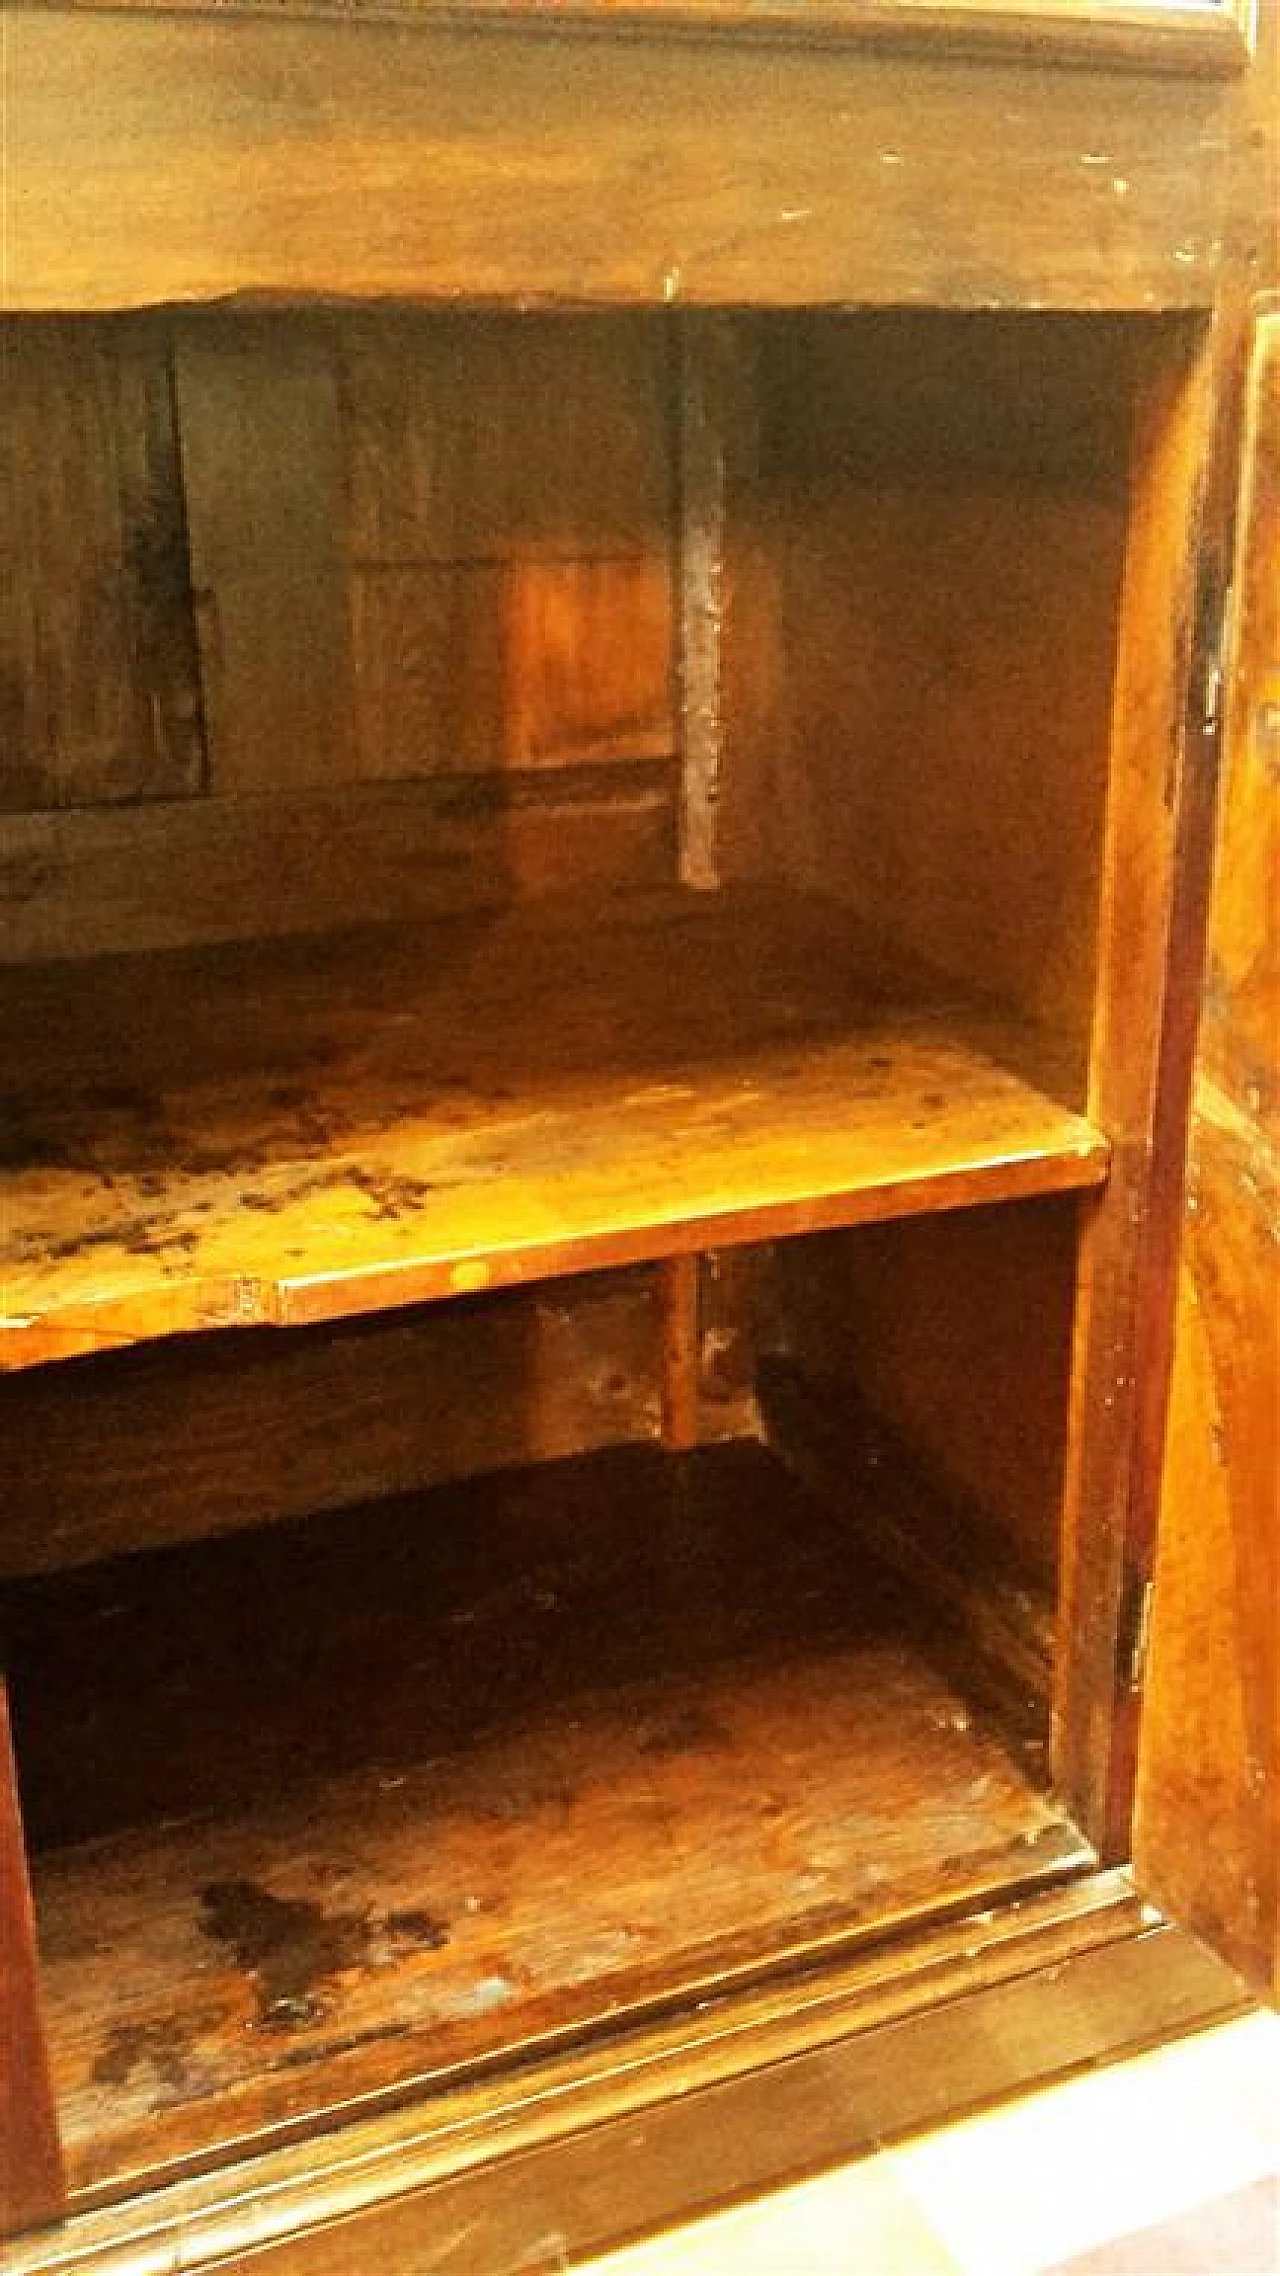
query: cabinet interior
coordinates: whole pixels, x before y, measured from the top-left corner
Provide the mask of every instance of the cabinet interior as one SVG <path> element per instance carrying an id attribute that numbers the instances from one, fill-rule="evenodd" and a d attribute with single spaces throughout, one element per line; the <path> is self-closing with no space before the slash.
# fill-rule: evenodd
<path id="1" fill-rule="evenodd" d="M 1106 1190 L 1113 1141 L 1094 1084 L 1105 899 L 1116 890 L 1117 660 L 1142 581 L 1160 442 L 1202 336 L 1192 320 L 812 312 L 769 317 L 334 310 L 8 322 L 0 478 L 15 574 L 0 578 L 5 1179 L 3 1620 L 55 2077 L 73 2186 L 95 2192 L 251 2143 L 667 2005 L 1088 1866 L 1095 1854 L 1055 1795 L 1048 1744 L 1082 1235 Z"/>

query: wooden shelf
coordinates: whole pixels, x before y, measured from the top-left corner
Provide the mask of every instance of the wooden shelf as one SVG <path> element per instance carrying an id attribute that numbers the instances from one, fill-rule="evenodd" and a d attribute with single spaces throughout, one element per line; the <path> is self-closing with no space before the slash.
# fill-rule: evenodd
<path id="1" fill-rule="evenodd" d="M 559 902 L 483 918 L 331 937 L 53 966 L 9 977 L 0 1038 L 9 1084 L 0 1351 L 10 1367 L 180 1332 L 243 1324 L 303 1324 L 575 1272 L 929 1210 L 1096 1186 L 1106 1177 L 1108 1146 L 1091 1124 L 1056 1102 L 1042 1039 L 878 961 L 840 913 L 753 892 L 708 896 L 670 891 L 612 904 Z"/>
<path id="2" fill-rule="evenodd" d="M 72 2182 L 90 2188 L 333 2113 L 346 2101 L 463 2071 L 710 1991 L 1087 1867 L 1092 1854 L 1046 1791 L 1043 1737 L 1019 1738 L 971 1685 L 966 1647 L 932 1627 L 913 1597 L 859 1550 L 864 1483 L 837 1507 L 808 1494 L 757 1444 L 676 1456 L 631 1449 L 12 1587 L 3 1601 L 39 1914 L 45 2010 Z"/>

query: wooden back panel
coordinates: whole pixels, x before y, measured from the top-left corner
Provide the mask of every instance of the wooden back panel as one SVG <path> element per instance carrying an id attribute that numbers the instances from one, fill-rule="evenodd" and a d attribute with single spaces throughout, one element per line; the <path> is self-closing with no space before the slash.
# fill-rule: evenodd
<path id="1" fill-rule="evenodd" d="M 673 873 L 676 796 L 672 602 L 673 509 L 667 347 L 662 321 L 478 316 L 293 316 L 7 323 L 0 491 L 7 505 L 0 597 L 0 807 L 0 954 L 7 960 L 249 936 L 480 904 L 578 882 L 657 882 Z"/>
<path id="2" fill-rule="evenodd" d="M 1054 1032 L 1074 1099 L 1086 1096 L 1094 1023 L 1112 716 L 1136 406 L 1153 368 L 1183 353 L 1173 329 L 1062 319 L 900 315 L 740 325 L 736 388 L 725 388 L 723 347 L 709 369 L 724 436 L 726 500 L 717 858 L 723 875 L 772 875 L 849 901 L 893 950 L 937 967 L 967 989 L 996 994 Z M 788 1331 L 794 1353 L 828 1381 L 847 1380 L 919 1451 L 928 1470 L 981 1512 L 1021 1566 L 1051 1580 L 1058 1563 L 1076 1274 L 1075 1212 L 1041 1209 L 968 1215 L 829 1243 L 791 1281 Z"/>
<path id="3" fill-rule="evenodd" d="M 729 503 L 721 858 L 726 875 L 773 874 L 847 900 L 896 947 L 1049 1023 L 1072 1040 L 1082 1096 L 1091 1018 L 1109 714 L 1126 512 L 1126 459 L 1134 386 L 1145 352 L 1130 329 L 1065 320 L 900 316 L 760 325 L 746 343 L 758 375 L 756 447 L 742 456 Z"/>

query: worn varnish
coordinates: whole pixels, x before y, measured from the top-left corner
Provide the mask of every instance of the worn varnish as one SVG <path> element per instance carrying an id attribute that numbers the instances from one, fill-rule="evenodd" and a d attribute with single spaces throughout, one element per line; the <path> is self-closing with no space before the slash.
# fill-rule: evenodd
<path id="1" fill-rule="evenodd" d="M 1258 1984 L 1280 1995 L 1280 1663 L 1275 1612 L 1280 1591 L 1280 1296 L 1276 1270 L 1280 1220 L 1280 926 L 1275 899 L 1280 853 L 1280 319 L 1271 312 L 1257 323 L 1247 393 L 1235 576 L 1235 630 L 1213 895 L 1192 1108 L 1170 1407 L 1135 1836 L 1140 1869 L 1158 1896 L 1230 1953 Z"/>
<path id="2" fill-rule="evenodd" d="M 11 1093 L 4 1346 L 14 1366 L 192 1328 L 325 1319 L 572 1271 L 934 1207 L 1093 1186 L 1107 1174 L 1101 1135 L 1014 1069 L 1038 1057 L 1052 1084 L 1053 1044 L 981 1007 L 904 996 L 904 974 L 880 966 L 840 914 L 749 892 L 741 897 L 661 896 L 615 906 L 572 902 L 488 923 L 25 973 L 11 984 L 3 1025 L 5 1065 L 22 1076 Z"/>
<path id="3" fill-rule="evenodd" d="M 102 2208 L 160 2171 L 183 2196 L 118 2217 L 162 2256 L 328 2269 L 430 2261 L 459 2234 L 493 2272 L 538 2258 L 529 2208 L 564 2201 L 571 2250 L 820 2155 L 1222 2006 L 1221 1972 L 1170 1947 L 1089 1847 L 1125 1857 L 1140 1684 L 1150 1675 L 1137 1845 L 1147 1888 L 1262 1970 L 1274 1957 L 1274 1585 L 1265 1530 L 1271 1342 L 1250 1333 L 1267 1239 L 1258 974 L 1239 844 L 1264 839 L 1253 762 L 1239 771 L 1198 1110 L 1169 1474 L 1204 1524 L 1166 1518 L 1149 1669 L 1142 1652 L 1214 752 L 1204 713 L 1226 535 L 1222 412 L 1248 291 L 1275 277 L 1275 104 L 1244 60 L 1244 9 L 1026 0 L 777 0 L 627 0 L 620 39 L 572 0 L 553 29 L 506 0 L 81 8 L 52 3 L 6 20 L 10 589 L 0 603 L 6 813 L 0 839 L 6 1301 L 4 1621 L 44 1950 L 36 1979 L 9 1781 L 4 1916 L 21 2052 L 0 2054 L 13 2218 L 46 2211 L 59 2184 L 37 2047 L 43 2003 L 73 2182 Z"/>
<path id="4" fill-rule="evenodd" d="M 1187 752 L 1203 666 L 1197 632 L 1206 500 L 1214 442 L 1217 376 L 1212 342 L 1201 342 L 1191 362 L 1162 370 L 1142 402 L 1133 443 L 1120 631 L 1116 664 L 1087 1102 L 1115 1144 L 1114 1177 L 1083 1225 L 1074 1333 L 1064 1498 L 1056 1713 L 1058 1778 L 1094 1838 L 1116 1856 L 1129 1850 L 1132 1779 L 1125 1627 L 1144 1577 L 1130 1556 L 1129 1514 L 1146 1481 L 1141 1428 L 1151 1328 L 1172 1296 L 1158 1266 L 1178 1199 L 1165 1170 L 1170 1135 L 1158 1123 L 1168 1032 L 1177 1026 L 1199 954 L 1195 931 L 1173 925 L 1184 882 L 1208 859 L 1208 826 Z"/>
<path id="5" fill-rule="evenodd" d="M 616 1454 L 206 1548 L 13 1587 L 5 1600 L 23 1761 L 31 1793 L 46 2010 L 71 2177 L 79 2186 L 257 2133 L 345 2099 L 629 2007 L 932 1904 L 1065 1870 L 1089 1855 L 1040 1789 L 1042 1747 L 1013 1740 L 969 1700 L 954 1641 L 920 1626 L 909 1598 L 857 1553 L 857 1488 L 845 1513 L 811 1500 L 757 1447 L 676 1457 Z"/>
<path id="6" fill-rule="evenodd" d="M 110 16 L 60 7 L 14 10 L 7 28 L 9 305 L 27 311 L 317 295 L 798 306 L 849 303 L 1152 309 L 1209 306 L 1222 269 L 1234 95 L 1230 86 L 1124 73 L 1046 72 L 1033 62 L 916 59 L 907 90 L 902 59 L 792 41 L 764 52 L 746 42 L 559 36 L 513 27 L 477 56 L 475 36 L 447 25 L 203 14 Z M 88 83 L 99 94 L 88 116 L 77 98 Z M 180 118 L 181 170 L 171 164 Z"/>
<path id="7" fill-rule="evenodd" d="M 1244 66 L 1250 14 L 1244 0 L 1068 0 L 807 0 L 771 0 L 768 9 L 753 8 L 747 0 L 569 0 L 557 10 L 557 18 L 689 30 L 728 30 L 740 38 L 804 33 L 811 39 L 855 37 L 861 44 L 886 38 L 895 48 L 927 43 L 964 52 L 1032 51 L 1046 61 L 1134 62 L 1163 70 L 1228 73 Z M 283 0 L 284 7 L 299 15 L 324 16 L 338 10 L 369 20 L 411 18 L 418 13 L 457 20 L 529 21 L 526 0 L 350 0 Z M 208 9 L 211 0 L 72 0 L 79 7 Z M 279 12 L 282 0 L 217 0 L 220 7 L 245 13 Z"/>
<path id="8" fill-rule="evenodd" d="M 651 321 L 469 315 L 191 320 L 173 327 L 177 406 L 209 722 L 213 791 L 265 794 L 322 783 L 672 758 L 670 443 L 663 330 Z"/>

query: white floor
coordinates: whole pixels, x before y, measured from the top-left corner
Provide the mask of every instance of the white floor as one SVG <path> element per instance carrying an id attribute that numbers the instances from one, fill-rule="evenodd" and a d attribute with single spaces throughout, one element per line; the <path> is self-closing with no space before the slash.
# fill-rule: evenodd
<path id="1" fill-rule="evenodd" d="M 1280 2276 L 1280 2017 L 1261 2013 L 1006 2105 L 759 2201 L 592 2262 L 590 2276 L 1042 2276 L 1069 2263 L 1144 2276 Z"/>

